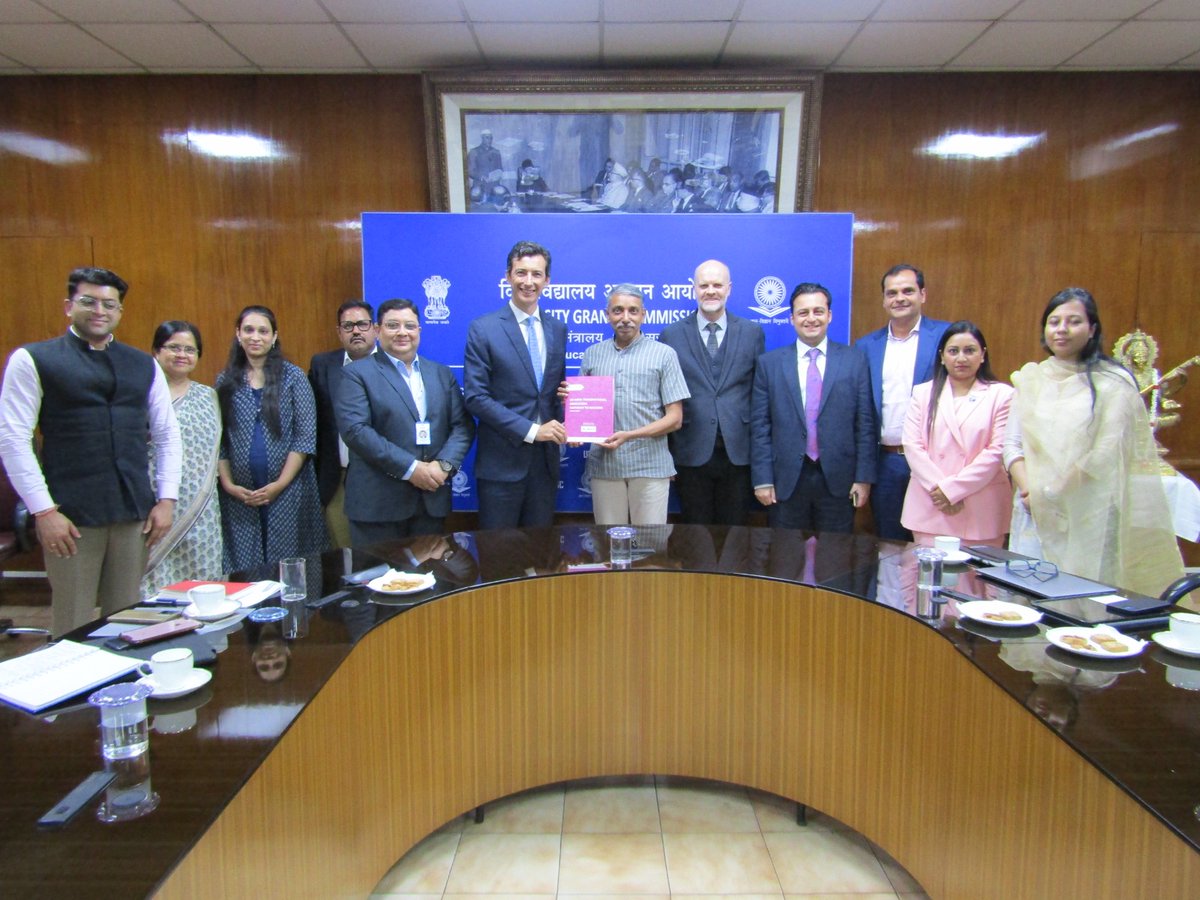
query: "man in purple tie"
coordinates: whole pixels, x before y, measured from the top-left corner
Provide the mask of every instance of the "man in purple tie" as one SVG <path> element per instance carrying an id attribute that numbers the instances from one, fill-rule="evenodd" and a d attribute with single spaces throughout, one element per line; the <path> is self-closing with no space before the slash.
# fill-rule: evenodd
<path id="1" fill-rule="evenodd" d="M 852 533 L 855 509 L 867 503 L 876 471 L 877 428 L 867 358 L 856 349 L 828 340 L 827 333 L 831 318 L 831 294 L 821 284 L 801 283 L 791 294 L 792 323 L 798 336 L 797 343 L 768 352 L 758 359 L 751 400 L 751 474 L 757 499 L 767 507 L 771 526 Z"/>

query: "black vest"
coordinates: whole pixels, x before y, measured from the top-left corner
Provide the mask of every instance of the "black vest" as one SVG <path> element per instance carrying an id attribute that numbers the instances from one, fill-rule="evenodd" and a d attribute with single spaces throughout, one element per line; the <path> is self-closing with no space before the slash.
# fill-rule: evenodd
<path id="1" fill-rule="evenodd" d="M 42 435 L 42 466 L 51 495 L 61 511 L 77 525 L 94 526 L 144 519 L 156 501 L 150 481 L 148 462 L 148 396 L 154 377 L 155 360 L 146 353 L 112 341 L 104 351 L 93 351 L 84 340 L 69 332 L 61 337 L 27 346 L 37 370 L 43 394 L 38 425 Z"/>

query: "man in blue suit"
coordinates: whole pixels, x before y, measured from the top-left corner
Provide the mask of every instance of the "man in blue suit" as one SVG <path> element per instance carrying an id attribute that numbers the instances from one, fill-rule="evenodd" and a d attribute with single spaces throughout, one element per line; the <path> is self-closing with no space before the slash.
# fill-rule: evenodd
<path id="1" fill-rule="evenodd" d="M 684 524 L 746 525 L 750 494 L 750 398 L 756 361 L 766 348 L 762 326 L 727 312 L 726 305 L 732 288 L 729 268 L 718 260 L 709 260 L 698 265 L 692 282 L 698 310 L 664 328 L 659 340 L 676 351 L 691 397 L 683 401 L 683 425 L 668 438 L 676 469 L 676 485 Z"/>
<path id="2" fill-rule="evenodd" d="M 512 300 L 500 309 L 474 319 L 469 328 L 464 361 L 465 407 L 479 422 L 475 472 L 479 501 L 479 528 L 544 527 L 553 524 L 559 476 L 560 445 L 567 440 L 557 390 L 565 375 L 566 326 L 555 317 L 541 314 L 538 301 L 550 278 L 550 252 L 538 244 L 521 240 L 509 251 L 505 277 L 511 288 Z"/>
<path id="3" fill-rule="evenodd" d="M 926 298 L 924 274 L 911 264 L 899 264 L 888 270 L 882 278 L 883 305 L 890 318 L 889 325 L 859 338 L 856 345 L 868 358 L 876 417 L 880 424 L 878 478 L 870 499 L 878 536 L 885 539 L 910 541 L 913 535 L 899 523 L 911 469 L 903 455 L 902 437 L 903 426 L 914 385 L 929 381 L 933 375 L 937 345 L 949 322 L 923 318 L 922 311 Z"/>
<path id="4" fill-rule="evenodd" d="M 867 503 L 875 477 L 877 432 L 866 359 L 855 349 L 826 339 L 831 317 L 831 296 L 827 288 L 815 283 L 801 283 L 791 294 L 792 323 L 798 336 L 797 343 L 768 352 L 759 358 L 753 382 L 751 410 L 751 473 L 757 499 L 768 508 L 769 523 L 774 527 L 852 533 L 856 509 Z"/>
<path id="5" fill-rule="evenodd" d="M 440 534 L 451 507 L 451 480 L 473 442 L 475 426 L 465 407 L 459 385 L 448 367 L 418 356 L 420 321 L 416 306 L 408 299 L 389 299 L 378 307 L 380 350 L 344 368 L 335 399 L 335 413 L 339 430 L 350 451 L 345 503 L 353 545 L 360 546 L 420 534 Z"/>

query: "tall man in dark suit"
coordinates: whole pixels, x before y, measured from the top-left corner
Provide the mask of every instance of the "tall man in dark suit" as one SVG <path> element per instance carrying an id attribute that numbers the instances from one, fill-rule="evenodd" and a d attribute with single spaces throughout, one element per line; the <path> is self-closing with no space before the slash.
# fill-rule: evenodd
<path id="1" fill-rule="evenodd" d="M 381 350 L 344 368 L 335 401 L 337 424 L 351 452 L 346 479 L 346 507 L 353 543 L 358 546 L 421 534 L 440 534 L 451 507 L 450 480 L 471 446 L 476 428 L 467 413 L 457 381 L 446 366 L 418 356 L 420 321 L 416 306 L 408 299 L 390 299 L 380 305 L 377 315 Z"/>
<path id="2" fill-rule="evenodd" d="M 768 508 L 771 526 L 852 533 L 855 509 L 867 503 L 875 477 L 877 433 L 866 358 L 855 349 L 826 339 L 831 317 L 831 297 L 828 289 L 818 284 L 802 283 L 791 294 L 792 322 L 799 340 L 794 344 L 768 352 L 759 358 L 753 385 L 751 411 L 752 454 L 751 465 L 756 497 Z"/>
<path id="3" fill-rule="evenodd" d="M 542 313 L 537 302 L 550 278 L 550 252 L 536 243 L 520 241 L 508 253 L 505 277 L 511 288 L 512 300 L 500 309 L 476 318 L 470 325 L 464 359 L 464 387 L 467 410 L 478 419 L 478 445 L 475 470 L 479 500 L 479 524 L 481 528 L 536 527 L 552 525 L 559 478 L 559 447 L 566 440 L 557 388 L 564 378 L 566 327 L 559 319 Z"/>
<path id="4" fill-rule="evenodd" d="M 726 311 L 732 285 L 728 267 L 718 260 L 709 260 L 698 265 L 692 282 L 698 310 L 664 328 L 659 341 L 676 350 L 691 396 L 683 401 L 683 425 L 668 438 L 676 469 L 676 483 L 684 524 L 746 524 L 750 494 L 750 400 L 756 361 L 765 349 L 765 336 L 761 326 Z"/>
<path id="5" fill-rule="evenodd" d="M 342 349 L 315 354 L 311 360 L 308 374 L 315 396 L 318 420 L 316 468 L 321 503 L 324 508 L 327 527 L 336 548 L 350 546 L 349 524 L 344 509 L 344 476 L 349 460 L 349 451 L 338 432 L 334 411 L 334 402 L 344 366 L 367 356 L 374 350 L 378 333 L 369 305 L 362 300 L 352 299 L 342 303 L 337 312 L 337 333 Z"/>
<path id="6" fill-rule="evenodd" d="M 887 271 L 882 278 L 883 305 L 890 318 L 888 325 L 859 339 L 855 346 L 866 354 L 870 370 L 875 415 L 880 425 L 877 480 L 871 499 L 877 534 L 884 539 L 910 541 L 913 535 L 899 522 L 910 476 L 910 468 L 903 455 L 902 436 L 904 422 L 914 385 L 929 381 L 933 375 L 937 345 L 949 322 L 923 318 L 922 311 L 926 299 L 924 274 L 912 264 L 898 264 Z"/>

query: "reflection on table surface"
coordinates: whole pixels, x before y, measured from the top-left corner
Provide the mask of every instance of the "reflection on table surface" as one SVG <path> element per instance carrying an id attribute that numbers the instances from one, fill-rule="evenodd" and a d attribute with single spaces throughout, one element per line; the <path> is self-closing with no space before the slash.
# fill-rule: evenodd
<path id="1" fill-rule="evenodd" d="M 308 558 L 309 605 L 339 590 L 347 594 L 268 628 L 247 622 L 212 630 L 207 637 L 219 655 L 214 678 L 201 692 L 169 701 L 150 701 L 154 785 L 162 800 L 152 815 L 116 826 L 102 825 L 88 810 L 61 832 L 39 833 L 33 822 L 100 763 L 95 711 L 75 704 L 35 716 L 0 705 L 0 727 L 8 776 L 0 813 L 0 863 L 11 886 L 13 874 L 44 892 L 65 891 L 98 876 L 109 894 L 145 895 L 183 856 L 365 633 L 428 602 L 447 602 L 473 586 L 529 578 L 569 578 L 603 569 L 609 552 L 604 527 L 564 526 L 555 528 L 464 532 L 326 553 Z M 812 585 L 891 608 L 898 615 L 896 641 L 913 625 L 934 629 L 980 670 L 1200 851 L 1200 660 L 1184 658 L 1152 644 L 1137 657 L 1108 661 L 1075 657 L 1050 646 L 1043 636 L 1048 623 L 1008 630 L 959 619 L 955 598 L 934 603 L 918 594 L 910 548 L 863 535 L 820 535 L 784 530 L 667 525 L 637 528 L 632 573 L 671 572 L 760 577 Z M 346 586 L 344 577 L 383 563 L 401 571 L 434 574 L 437 583 L 428 592 L 403 598 L 382 597 L 361 586 Z M 946 570 L 955 593 L 976 598 L 1022 599 L 982 579 L 966 566 Z M 275 576 L 267 570 L 238 573 L 241 580 Z M 603 572 L 601 578 L 628 578 L 628 572 Z M 912 690 L 920 690 L 920 672 L 913 672 Z"/>

